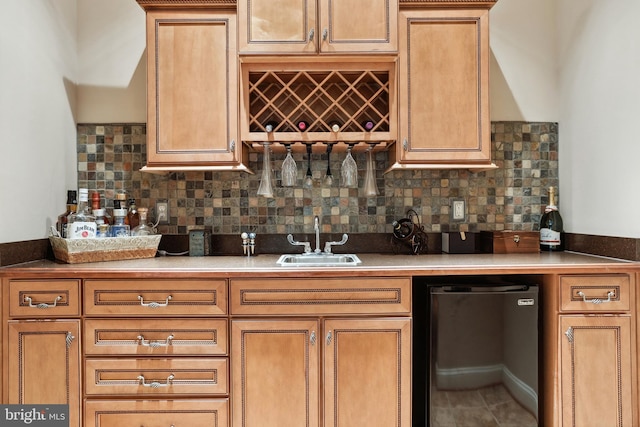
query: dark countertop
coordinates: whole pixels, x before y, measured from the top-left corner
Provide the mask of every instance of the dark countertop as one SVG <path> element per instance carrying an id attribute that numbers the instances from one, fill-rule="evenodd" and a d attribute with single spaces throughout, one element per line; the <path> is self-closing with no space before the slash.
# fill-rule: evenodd
<path id="1" fill-rule="evenodd" d="M 253 257 L 235 256 L 179 257 L 169 256 L 144 259 L 76 264 L 64 264 L 47 260 L 41 260 L 0 268 L 0 276 L 12 277 L 30 275 L 41 277 L 110 277 L 117 278 L 121 273 L 131 277 L 247 277 L 293 277 L 399 276 L 458 275 L 485 274 L 556 274 L 579 273 L 608 273 L 636 271 L 640 272 L 640 263 L 623 260 L 569 252 L 556 253 L 510 254 L 452 254 L 406 255 L 358 254 L 363 263 L 357 266 L 341 267 L 304 267 L 294 266 L 282 267 L 275 264 L 279 255 L 260 255 Z"/>

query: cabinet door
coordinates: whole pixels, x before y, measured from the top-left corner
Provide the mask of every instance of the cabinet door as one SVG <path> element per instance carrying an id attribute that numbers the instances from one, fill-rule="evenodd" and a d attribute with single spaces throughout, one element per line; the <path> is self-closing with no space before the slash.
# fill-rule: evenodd
<path id="1" fill-rule="evenodd" d="M 630 316 L 560 316 L 560 324 L 562 333 L 560 354 L 562 426 L 631 426 L 633 405 L 632 392 L 632 364 L 631 359 L 632 345 Z"/>
<path id="2" fill-rule="evenodd" d="M 233 320 L 231 329 L 232 403 L 232 422 L 233 426 L 252 427 L 319 427 L 319 344 L 317 337 L 319 324 L 317 320 L 273 320 L 262 319 L 254 321 L 246 320 Z"/>
<path id="3" fill-rule="evenodd" d="M 358 425 L 372 427 L 411 427 L 411 323 L 408 319 L 377 319 L 327 320 L 324 324 L 324 427 L 348 427 Z"/>
<path id="4" fill-rule="evenodd" d="M 27 321 L 8 321 L 8 373 L 8 404 L 69 404 L 69 427 L 80 427 L 80 354 L 79 350 L 80 320 L 39 322 Z"/>
<path id="5" fill-rule="evenodd" d="M 398 0 L 320 0 L 320 32 L 319 37 L 320 51 L 330 53 L 336 52 L 359 53 L 392 52 L 397 51 L 398 5 Z"/>
<path id="6" fill-rule="evenodd" d="M 239 49 L 241 53 L 249 52 L 258 53 L 313 53 L 317 52 L 316 15 L 316 0 L 241 0 L 237 2 L 239 22 Z"/>
<path id="7" fill-rule="evenodd" d="M 490 164 L 491 156 L 488 79 L 489 64 L 488 25 L 488 10 L 414 11 L 400 12 L 401 33 L 399 55 L 401 71 L 400 76 L 400 137 L 396 149 L 396 162 L 402 164 L 455 163 L 470 164 Z"/>
<path id="8" fill-rule="evenodd" d="M 238 129 L 237 116 L 238 83 L 236 49 L 236 14 L 215 12 L 179 12 L 149 11 L 147 15 L 148 79 L 148 103 L 147 156 L 148 166 L 191 165 L 195 166 L 236 164 L 242 161 L 242 148 L 237 138 Z"/>

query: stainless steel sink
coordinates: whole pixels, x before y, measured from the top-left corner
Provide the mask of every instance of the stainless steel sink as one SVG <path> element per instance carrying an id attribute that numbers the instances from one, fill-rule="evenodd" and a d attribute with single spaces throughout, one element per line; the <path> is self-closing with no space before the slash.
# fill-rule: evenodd
<path id="1" fill-rule="evenodd" d="M 306 253 L 302 254 L 287 254 L 283 255 L 278 259 L 277 264 L 281 266 L 296 266 L 307 267 L 311 266 L 315 267 L 328 266 L 352 266 L 361 264 L 361 260 L 354 254 L 344 254 L 322 253 L 318 254 L 314 253 L 309 254 Z"/>

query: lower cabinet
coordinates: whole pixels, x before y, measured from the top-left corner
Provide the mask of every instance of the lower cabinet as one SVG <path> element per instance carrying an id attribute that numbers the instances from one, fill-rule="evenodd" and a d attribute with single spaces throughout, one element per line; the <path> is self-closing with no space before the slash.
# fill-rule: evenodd
<path id="1" fill-rule="evenodd" d="M 592 317 L 588 316 L 560 316 L 561 331 L 564 335 L 561 339 L 561 357 L 560 361 L 562 389 L 561 395 L 562 403 L 562 426 L 632 426 L 633 414 L 632 381 L 633 383 L 631 355 L 632 357 L 631 316 Z"/>
<path id="2" fill-rule="evenodd" d="M 231 329 L 232 399 L 232 418 L 235 425 L 246 427 L 320 427 L 349 427 L 359 425 L 371 427 L 410 426 L 411 376 L 411 324 L 408 318 L 366 319 L 273 319 L 233 320 Z"/>
<path id="3" fill-rule="evenodd" d="M 69 427 L 80 426 L 80 320 L 63 320 L 47 321 L 19 320 L 8 322 L 8 351 L 6 356 L 8 360 L 7 378 L 8 382 L 8 404 L 69 404 Z"/>
<path id="4" fill-rule="evenodd" d="M 87 400 L 85 406 L 85 422 L 84 427 L 112 427 L 135 426 L 155 426 L 224 427 L 228 427 L 228 399 L 190 399 L 188 400 Z"/>
<path id="5" fill-rule="evenodd" d="M 563 427 L 602 426 L 633 427 L 637 404 L 634 400 L 635 390 L 635 328 L 633 324 L 635 305 L 635 282 L 633 274 L 604 274 L 600 275 L 565 275 L 559 277 L 558 364 L 560 385 L 558 391 L 558 396 L 556 420 Z"/>

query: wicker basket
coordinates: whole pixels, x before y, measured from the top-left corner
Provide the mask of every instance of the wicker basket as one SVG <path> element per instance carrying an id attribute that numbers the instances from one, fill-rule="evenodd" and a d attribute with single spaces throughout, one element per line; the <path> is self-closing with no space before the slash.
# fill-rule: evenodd
<path id="1" fill-rule="evenodd" d="M 51 236 L 49 237 L 53 250 L 56 259 L 69 264 L 106 261 L 133 259 L 151 258 L 155 256 L 161 237 L 160 233 L 156 235 L 124 237 L 99 238 L 89 239 L 68 239 Z"/>

